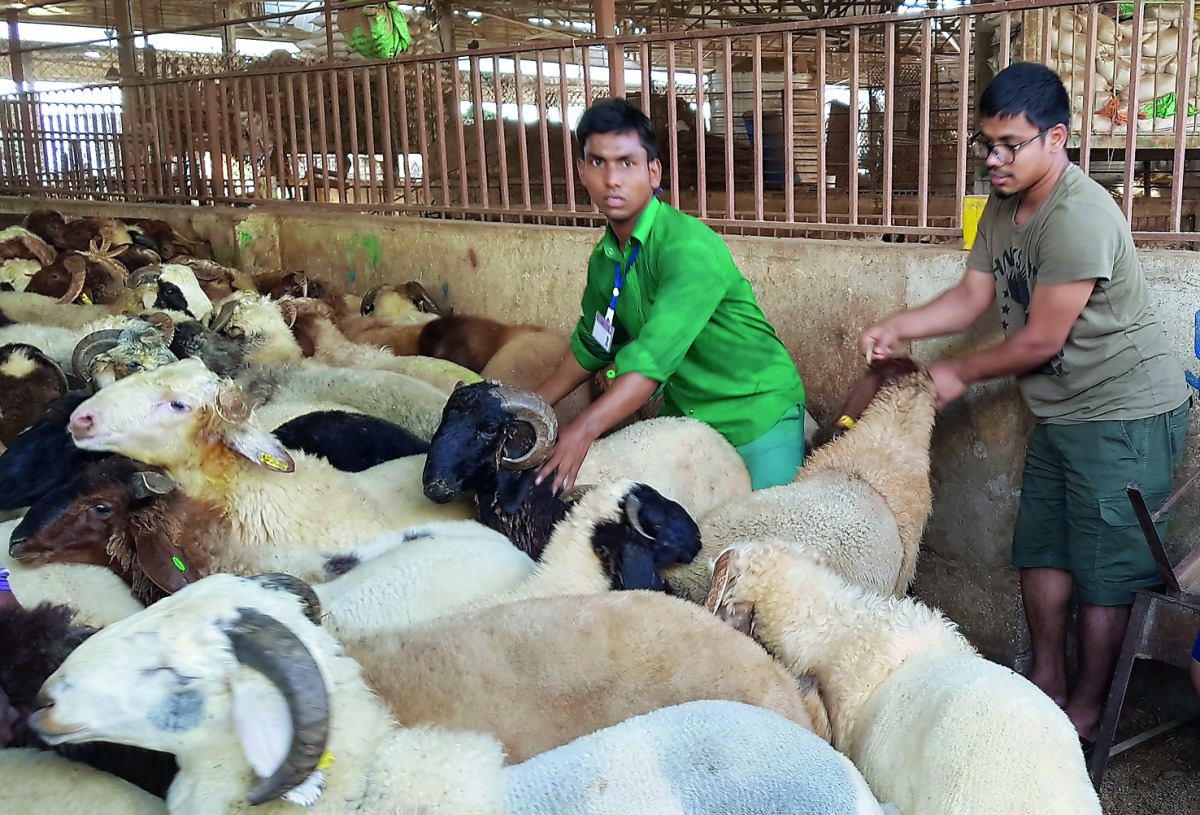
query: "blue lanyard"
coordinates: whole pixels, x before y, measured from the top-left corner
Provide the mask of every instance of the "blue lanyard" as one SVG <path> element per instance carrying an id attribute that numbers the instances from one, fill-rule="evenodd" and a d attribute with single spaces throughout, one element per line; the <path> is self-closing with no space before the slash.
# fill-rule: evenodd
<path id="1" fill-rule="evenodd" d="M 614 317 L 616 304 L 626 276 L 631 269 L 637 257 L 640 248 L 640 244 L 635 244 L 628 263 L 623 272 L 619 261 L 615 262 L 615 278 L 613 291 L 609 306 L 606 315 L 606 320 L 611 324 Z"/>

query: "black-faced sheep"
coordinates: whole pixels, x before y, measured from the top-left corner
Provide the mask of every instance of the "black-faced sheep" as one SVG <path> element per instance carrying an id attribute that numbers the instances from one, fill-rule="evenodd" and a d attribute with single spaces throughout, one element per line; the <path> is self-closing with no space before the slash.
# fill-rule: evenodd
<path id="1" fill-rule="evenodd" d="M 87 462 L 99 459 L 106 454 L 83 451 L 75 446 L 67 430 L 67 426 L 71 412 L 91 395 L 88 391 L 71 391 L 50 404 L 39 419 L 12 442 L 0 456 L 0 511 L 11 511 L 30 505 L 51 490 L 67 482 Z"/>
<path id="2" fill-rule="evenodd" d="M 935 815 L 1038 813 L 1042 815 L 1101 815 L 1100 804 L 1087 774 L 1075 729 L 1063 711 L 1035 685 L 1011 670 L 982 658 L 944 615 L 916 601 L 884 596 L 851 583 L 826 566 L 820 553 L 787 543 L 766 542 L 736 546 L 718 558 L 707 606 L 759 641 L 795 676 L 813 673 L 819 683 L 833 731 L 833 745 L 852 759 L 879 798 L 895 803 L 902 812 Z"/>
<path id="3" fill-rule="evenodd" d="M 531 392 L 483 381 L 456 389 L 446 404 L 438 431 L 434 436 L 422 478 L 426 495 L 436 501 L 449 501 L 467 492 L 474 492 L 480 521 L 508 535 L 518 546 L 535 553 L 544 545 L 561 509 L 548 489 L 532 489 L 535 472 L 552 447 L 557 433 L 557 418 L 548 405 Z M 626 478 L 646 483 L 683 506 L 692 517 L 701 518 L 717 504 L 750 493 L 750 480 L 744 463 L 732 446 L 713 428 L 695 420 L 673 417 L 637 423 L 596 442 L 580 469 L 578 483 L 600 483 Z"/>
<path id="4" fill-rule="evenodd" d="M 67 393 L 68 387 L 66 376 L 58 366 L 37 348 L 23 344 L 0 345 L 0 445 L 6 447 L 13 444 L 19 434 L 38 421 L 49 405 Z"/>
<path id="5" fill-rule="evenodd" d="M 808 730 L 770 711 L 729 701 L 701 701 L 662 709 L 584 737 L 521 764 L 504 767 L 502 744 L 491 735 L 397 726 L 335 639 L 314 623 L 312 602 L 252 579 L 216 574 L 97 634 L 81 645 L 43 687 L 31 725 L 51 743 L 107 739 L 177 753 L 181 768 L 168 796 L 171 812 L 283 813 L 304 802 L 315 815 L 416 810 L 436 815 L 531 815 L 548 811 L 564 815 L 623 815 L 631 811 L 686 811 L 695 815 L 757 815 L 785 805 L 792 814 L 857 815 L 881 811 L 849 762 Z"/>

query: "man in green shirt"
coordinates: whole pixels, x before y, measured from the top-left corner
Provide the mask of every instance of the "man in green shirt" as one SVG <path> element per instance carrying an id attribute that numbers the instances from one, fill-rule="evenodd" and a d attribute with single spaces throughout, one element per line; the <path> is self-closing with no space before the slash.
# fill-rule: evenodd
<path id="1" fill-rule="evenodd" d="M 642 111 L 621 98 L 596 102 L 582 117 L 575 131 L 583 157 L 577 161 L 577 171 L 592 200 L 608 220 L 607 230 L 590 257 L 580 319 L 571 339 L 571 352 L 536 392 L 553 405 L 604 366 L 616 362 L 616 378 L 605 394 L 562 430 L 554 450 L 537 475 L 538 482 L 553 477 L 555 490 L 570 488 L 592 443 L 662 389 L 664 415 L 690 416 L 712 425 L 734 445 L 747 463 L 755 489 L 791 482 L 802 463 L 804 391 L 798 372 L 722 239 L 705 224 L 655 199 L 662 175 L 653 128 Z"/>
<path id="2" fill-rule="evenodd" d="M 1128 223 L 1108 192 L 1068 161 L 1066 149 L 1070 111 L 1066 90 L 1056 74 L 1038 63 L 1016 63 L 998 74 L 980 97 L 981 130 L 971 141 L 976 155 L 986 161 L 993 187 L 961 283 L 924 306 L 892 315 L 860 335 L 860 349 L 869 357 L 888 357 L 900 341 L 958 333 L 996 304 L 1006 339 L 995 347 L 930 366 L 940 406 L 956 399 L 974 382 L 1012 375 L 1036 422 L 1027 450 L 1017 521 L 1012 541 L 1012 563 L 1018 568 L 1033 657 L 1029 678 L 1064 708 L 1084 740 L 1093 741 L 1136 591 L 1160 583 L 1159 574 L 1126 495 L 1125 486 L 1136 480 L 1154 509 L 1168 496 L 1185 438 L 1190 400 L 1185 377 L 1154 312 Z M 1074 687 L 1068 688 L 1065 658 L 1068 607 L 1073 593 L 1078 601 L 1078 670 Z"/>

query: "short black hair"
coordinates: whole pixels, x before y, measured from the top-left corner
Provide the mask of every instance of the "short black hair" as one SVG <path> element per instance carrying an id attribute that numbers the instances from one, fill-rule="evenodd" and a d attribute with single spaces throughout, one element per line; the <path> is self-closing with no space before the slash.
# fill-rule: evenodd
<path id="1" fill-rule="evenodd" d="M 979 113 L 982 118 L 999 117 L 1005 118 L 1024 114 L 1031 123 L 1040 130 L 1045 130 L 1059 124 L 1070 125 L 1070 101 L 1063 83 L 1057 74 L 1045 65 L 1028 62 L 1016 62 L 999 72 L 988 85 L 981 96 L 979 104 Z"/>
<path id="2" fill-rule="evenodd" d="M 648 162 L 658 158 L 658 148 L 656 136 L 652 123 L 642 110 L 621 96 L 597 101 L 584 112 L 576 127 L 576 136 L 581 155 L 585 150 L 588 137 L 596 133 L 636 133 L 647 153 Z"/>

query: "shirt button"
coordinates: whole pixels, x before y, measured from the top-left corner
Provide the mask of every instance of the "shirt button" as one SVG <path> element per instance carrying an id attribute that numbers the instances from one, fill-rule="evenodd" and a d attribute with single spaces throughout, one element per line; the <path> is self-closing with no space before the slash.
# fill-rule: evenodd
<path id="1" fill-rule="evenodd" d="M 694 415 L 694 409 L 689 409 L 688 414 L 690 415 Z"/>

